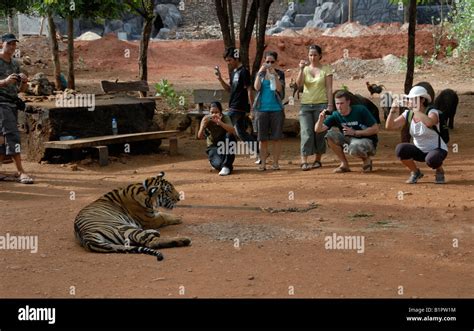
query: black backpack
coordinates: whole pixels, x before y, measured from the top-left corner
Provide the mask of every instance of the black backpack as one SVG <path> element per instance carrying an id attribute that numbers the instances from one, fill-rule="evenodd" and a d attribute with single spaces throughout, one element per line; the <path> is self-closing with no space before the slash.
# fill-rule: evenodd
<path id="1" fill-rule="evenodd" d="M 450 139 L 449 134 L 449 129 L 447 123 L 447 117 L 444 113 L 443 111 L 438 110 L 438 113 L 440 130 L 439 131 L 436 125 L 431 127 L 430 129 L 434 130 L 438 135 L 439 139 L 439 148 L 441 145 L 441 138 L 447 145 Z M 410 124 L 414 114 L 412 110 L 409 110 L 409 112 L 407 118 L 407 122 L 408 126 Z M 434 107 L 428 107 L 426 114 L 428 114 L 431 109 L 434 109 Z"/>

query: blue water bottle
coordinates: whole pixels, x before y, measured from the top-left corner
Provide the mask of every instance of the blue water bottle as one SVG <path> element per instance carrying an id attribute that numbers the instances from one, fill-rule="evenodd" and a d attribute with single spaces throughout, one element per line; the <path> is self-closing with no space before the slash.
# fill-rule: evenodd
<path id="1" fill-rule="evenodd" d="M 118 129 L 117 122 L 115 118 L 113 118 L 112 121 L 112 129 L 113 135 L 117 135 L 118 133 Z"/>

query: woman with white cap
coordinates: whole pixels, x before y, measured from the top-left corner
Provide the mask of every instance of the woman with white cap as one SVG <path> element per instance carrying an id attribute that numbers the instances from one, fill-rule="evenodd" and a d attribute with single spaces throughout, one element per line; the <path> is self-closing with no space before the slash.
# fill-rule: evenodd
<path id="1" fill-rule="evenodd" d="M 408 98 L 408 109 L 399 116 L 399 107 L 403 105 L 395 99 L 386 122 L 386 129 L 401 129 L 405 123 L 409 124 L 410 133 L 413 138 L 413 144 L 409 143 L 402 143 L 397 145 L 396 150 L 396 155 L 406 167 L 411 170 L 411 174 L 406 183 L 414 184 L 425 175 L 416 165 L 414 161 L 425 162 L 431 168 L 436 170 L 435 177 L 435 183 L 444 185 L 445 181 L 444 171 L 442 167 L 443 162 L 447 156 L 448 152 L 447 146 L 439 134 L 440 130 L 439 111 L 428 106 L 433 102 L 431 96 L 425 88 L 421 86 L 414 86 L 406 97 Z"/>

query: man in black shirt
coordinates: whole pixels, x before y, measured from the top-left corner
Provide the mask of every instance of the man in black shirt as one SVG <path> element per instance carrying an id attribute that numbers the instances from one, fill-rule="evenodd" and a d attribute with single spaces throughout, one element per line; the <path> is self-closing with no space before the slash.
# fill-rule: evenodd
<path id="1" fill-rule="evenodd" d="M 223 57 L 228 64 L 231 70 L 230 77 L 230 85 L 225 82 L 222 77 L 220 71 L 215 72 L 219 81 L 225 90 L 230 91 L 229 110 L 228 114 L 232 121 L 238 137 L 243 141 L 250 144 L 249 145 L 250 150 L 258 152 L 258 144 L 255 138 L 247 132 L 247 124 L 246 117 L 248 111 L 252 114 L 253 110 L 251 106 L 253 103 L 253 91 L 250 72 L 241 64 L 239 50 L 233 47 L 230 47 L 226 49 Z"/>

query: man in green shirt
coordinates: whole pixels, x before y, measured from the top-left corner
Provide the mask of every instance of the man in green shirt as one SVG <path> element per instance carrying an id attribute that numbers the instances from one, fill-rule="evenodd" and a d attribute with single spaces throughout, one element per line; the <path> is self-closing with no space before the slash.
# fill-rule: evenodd
<path id="1" fill-rule="evenodd" d="M 2 51 L 0 54 L 0 166 L 6 155 L 10 155 L 15 163 L 18 173 L 18 179 L 20 183 L 27 184 L 33 184 L 33 179 L 26 174 L 21 161 L 21 152 L 20 135 L 17 125 L 18 111 L 16 102 L 18 97 L 18 92 L 26 91 L 28 79 L 26 75 L 20 72 L 20 67 L 13 58 L 17 45 L 18 39 L 12 34 L 6 34 L 2 36 Z M 0 174 L 1 178 L 7 177 Z"/>
<path id="2" fill-rule="evenodd" d="M 345 150 L 351 155 L 359 157 L 363 160 L 363 171 L 368 172 L 372 171 L 372 161 L 370 157 L 375 155 L 378 138 L 379 126 L 373 116 L 365 106 L 361 105 L 351 105 L 350 96 L 346 91 L 340 90 L 335 95 L 335 103 L 337 110 L 327 117 L 326 111 L 320 113 L 318 121 L 315 125 L 315 132 L 318 133 L 324 132 L 333 127 L 339 128 L 340 132 L 331 130 L 325 135 L 329 146 L 337 156 L 341 162 L 340 166 L 333 171 L 336 173 L 342 173 L 351 171 L 344 152 Z"/>
<path id="3" fill-rule="evenodd" d="M 222 114 L 222 105 L 218 102 L 212 102 L 210 110 L 210 115 L 205 116 L 202 120 L 198 134 L 198 139 L 204 139 L 206 136 L 207 144 L 207 148 L 206 152 L 208 155 L 209 161 L 214 169 L 219 170 L 219 176 L 225 176 L 230 175 L 233 169 L 233 163 L 235 159 L 235 151 L 228 147 L 232 144 L 235 144 L 236 140 L 235 137 L 236 131 L 229 116 Z"/>

